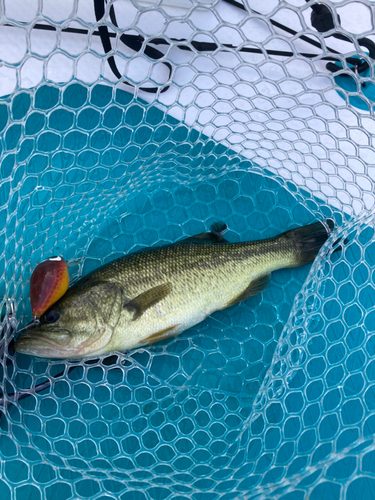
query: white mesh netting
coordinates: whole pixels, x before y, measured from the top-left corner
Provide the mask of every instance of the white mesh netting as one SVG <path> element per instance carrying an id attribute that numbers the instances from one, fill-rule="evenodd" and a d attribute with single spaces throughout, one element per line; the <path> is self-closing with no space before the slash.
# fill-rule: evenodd
<path id="1" fill-rule="evenodd" d="M 311 25 L 312 2 L 249 1 L 241 8 L 221 1 L 200 3 L 188 0 L 153 4 L 126 1 L 96 2 L 97 23 L 93 1 L 2 0 L 0 36 L 1 227 L 0 285 L 2 298 L 0 449 L 0 496 L 2 500 L 53 500 L 236 499 L 325 500 L 375 498 L 375 385 L 375 276 L 373 100 L 373 13 L 370 1 L 330 3 L 335 28 L 321 35 Z M 79 276 L 130 251 L 200 233 L 216 220 L 226 220 L 230 242 L 272 236 L 290 227 L 329 217 L 336 220 L 336 229 L 311 268 L 277 271 L 265 293 L 215 315 L 176 338 L 147 349 L 81 362 L 57 362 L 13 354 L 8 346 L 15 327 L 31 319 L 28 283 L 32 269 L 44 258 L 58 254 L 69 260 L 80 259 L 74 275 Z M 44 390 L 16 401 L 13 394 L 45 382 Z M 346 240 L 342 252 L 333 253 L 332 243 Z"/>

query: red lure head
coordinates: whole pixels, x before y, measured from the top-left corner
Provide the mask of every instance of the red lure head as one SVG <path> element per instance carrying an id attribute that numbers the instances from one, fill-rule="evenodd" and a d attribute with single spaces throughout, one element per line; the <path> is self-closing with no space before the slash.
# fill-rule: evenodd
<path id="1" fill-rule="evenodd" d="M 38 265 L 33 272 L 30 281 L 30 299 L 32 312 L 34 316 L 40 316 L 52 305 L 60 298 L 64 295 L 68 288 L 69 284 L 69 276 L 67 263 L 65 261 L 62 257 L 51 257 Z"/>

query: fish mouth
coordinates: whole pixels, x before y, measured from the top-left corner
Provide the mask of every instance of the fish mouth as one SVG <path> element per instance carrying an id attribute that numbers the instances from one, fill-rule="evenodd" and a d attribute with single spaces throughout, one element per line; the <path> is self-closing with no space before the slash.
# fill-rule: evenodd
<path id="1" fill-rule="evenodd" d="M 33 355 L 40 357 L 53 357 L 57 358 L 66 357 L 69 351 L 73 354 L 73 350 L 67 347 L 71 337 L 70 331 L 59 328 L 50 328 L 44 331 L 43 327 L 31 325 L 30 328 L 20 333 L 14 344 L 14 350 L 19 353 Z"/>

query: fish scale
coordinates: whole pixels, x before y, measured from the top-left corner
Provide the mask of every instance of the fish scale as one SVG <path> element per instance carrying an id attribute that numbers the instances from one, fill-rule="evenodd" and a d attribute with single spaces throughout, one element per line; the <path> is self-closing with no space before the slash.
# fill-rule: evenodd
<path id="1" fill-rule="evenodd" d="M 41 324 L 21 333 L 15 345 L 17 351 L 38 356 L 58 358 L 79 358 L 104 354 L 115 351 L 128 351 L 138 346 L 152 343 L 180 333 L 200 322 L 215 311 L 225 308 L 263 291 L 269 282 L 271 272 L 281 268 L 301 266 L 312 262 L 328 237 L 327 229 L 333 229 L 330 221 L 323 224 L 318 222 L 307 226 L 291 230 L 273 238 L 254 242 L 229 243 L 222 236 L 222 232 L 212 231 L 163 247 L 147 249 L 118 259 L 94 271 L 79 281 L 41 317 Z"/>

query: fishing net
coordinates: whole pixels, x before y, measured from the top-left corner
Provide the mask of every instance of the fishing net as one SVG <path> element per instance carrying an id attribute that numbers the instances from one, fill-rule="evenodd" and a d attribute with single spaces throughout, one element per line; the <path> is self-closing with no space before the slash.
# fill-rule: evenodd
<path id="1" fill-rule="evenodd" d="M 246 2 L 243 6 L 219 1 L 146 4 L 133 2 L 3 0 L 1 7 L 0 127 L 1 131 L 0 242 L 1 329 L 0 496 L 2 500 L 57 500 L 236 499 L 323 500 L 375 498 L 375 284 L 374 187 L 373 46 L 371 4 L 365 1 L 330 3 L 328 12 L 301 0 Z M 54 254 L 76 262 L 71 277 L 83 276 L 100 265 L 135 250 L 174 241 L 207 230 L 213 221 L 224 220 L 229 228 L 226 237 L 231 242 L 271 237 L 289 228 L 330 217 L 337 227 L 312 266 L 275 272 L 266 292 L 213 316 L 178 337 L 146 348 L 78 362 L 46 360 L 12 353 L 12 334 L 31 320 L 28 279 L 37 263 Z M 24 390 L 44 387 L 24 398 Z"/>

